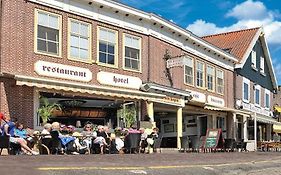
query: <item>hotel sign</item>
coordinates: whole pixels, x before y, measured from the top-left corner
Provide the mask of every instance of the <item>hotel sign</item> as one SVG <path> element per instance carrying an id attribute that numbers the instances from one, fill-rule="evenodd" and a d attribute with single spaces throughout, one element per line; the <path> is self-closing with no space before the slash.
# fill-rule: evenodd
<path id="1" fill-rule="evenodd" d="M 262 115 L 269 116 L 270 116 L 270 111 L 267 109 L 259 107 L 254 104 L 251 104 L 242 102 L 243 109 L 245 109 L 252 112 L 255 112 Z"/>
<path id="2" fill-rule="evenodd" d="M 208 103 L 211 105 L 220 107 L 224 107 L 225 105 L 224 99 L 213 96 L 211 96 L 209 95 L 207 99 Z"/>
<path id="3" fill-rule="evenodd" d="M 188 90 L 187 88 L 187 91 L 190 91 L 192 96 L 191 102 L 196 102 L 205 103 L 206 101 L 206 95 L 202 93 L 194 91 Z"/>
<path id="4" fill-rule="evenodd" d="M 34 65 L 34 69 L 37 74 L 40 75 L 50 77 L 65 79 L 74 80 L 79 81 L 88 82 L 92 80 L 92 73 L 89 69 L 72 66 L 55 63 L 43 61 L 37 61 Z"/>
<path id="5" fill-rule="evenodd" d="M 107 72 L 100 71 L 102 72 L 98 72 L 97 77 L 98 82 L 101 84 L 114 86 L 130 88 L 135 89 L 139 89 L 142 84 L 142 80 L 140 78 L 136 77 L 129 76 L 118 74 Z"/>

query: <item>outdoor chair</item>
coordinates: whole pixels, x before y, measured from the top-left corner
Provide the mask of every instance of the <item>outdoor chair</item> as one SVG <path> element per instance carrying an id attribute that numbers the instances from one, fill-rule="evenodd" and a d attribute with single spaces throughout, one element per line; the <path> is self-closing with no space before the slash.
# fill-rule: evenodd
<path id="1" fill-rule="evenodd" d="M 189 137 L 187 136 L 182 136 L 184 137 L 180 137 L 181 145 L 181 149 L 178 151 L 182 152 L 185 152 L 189 150 Z"/>
<path id="2" fill-rule="evenodd" d="M 242 139 L 241 142 L 237 142 L 237 143 L 236 147 L 238 151 L 240 149 L 241 152 L 246 151 L 244 152 L 248 151 L 246 147 L 247 147 L 247 142 L 244 142 L 244 139 Z"/>
<path id="3" fill-rule="evenodd" d="M 61 140 L 60 140 L 58 131 L 51 131 L 50 134 L 51 134 L 50 149 L 51 154 L 61 154 L 63 153 L 62 149 Z"/>
<path id="4" fill-rule="evenodd" d="M 228 138 L 230 139 L 224 139 L 224 151 L 227 152 L 231 152 L 229 151 L 233 152 L 235 149 L 236 148 L 235 139 Z"/>
<path id="5" fill-rule="evenodd" d="M 136 153 L 138 151 L 141 138 L 141 134 L 139 133 L 129 133 L 125 138 L 124 142 L 126 151 L 131 154 L 132 153 Z"/>
<path id="6" fill-rule="evenodd" d="M 153 149 L 154 150 L 152 151 L 157 153 L 157 149 L 159 149 L 161 154 L 162 150 L 161 149 L 161 144 L 163 136 L 162 135 L 158 135 L 160 136 L 154 141 Z"/>
<path id="7" fill-rule="evenodd" d="M 2 154 L 2 150 L 5 149 L 7 149 L 9 155 L 10 153 L 10 147 L 9 136 L 0 136 L 0 156 Z"/>

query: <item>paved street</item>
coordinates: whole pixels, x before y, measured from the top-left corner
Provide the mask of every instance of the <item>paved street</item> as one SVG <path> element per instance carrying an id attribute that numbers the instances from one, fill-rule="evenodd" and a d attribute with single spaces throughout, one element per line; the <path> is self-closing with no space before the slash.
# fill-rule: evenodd
<path id="1" fill-rule="evenodd" d="M 262 152 L 258 153 L 198 153 L 161 153 L 146 155 L 148 154 L 125 155 L 79 155 L 57 156 L 53 155 L 49 156 L 0 156 L 0 167 L 1 175 L 12 174 L 28 174 L 57 175 L 76 174 L 83 175 L 87 174 L 96 175 L 111 175 L 115 174 L 121 175 L 142 174 L 173 175 L 171 174 L 181 175 L 194 174 L 198 175 L 203 174 L 210 174 L 214 175 L 219 174 L 227 174 L 234 175 L 241 174 L 256 175 L 269 174 L 274 175 L 281 174 L 281 169 L 280 165 L 281 161 L 281 153 L 277 152 Z"/>

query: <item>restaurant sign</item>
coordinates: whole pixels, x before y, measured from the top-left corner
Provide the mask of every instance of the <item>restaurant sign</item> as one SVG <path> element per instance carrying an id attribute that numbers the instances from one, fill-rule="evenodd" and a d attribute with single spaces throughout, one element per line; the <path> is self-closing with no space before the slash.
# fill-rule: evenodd
<path id="1" fill-rule="evenodd" d="M 224 99 L 213 96 L 211 96 L 209 95 L 207 99 L 208 103 L 211 105 L 220 107 L 224 107 L 225 105 Z"/>
<path id="2" fill-rule="evenodd" d="M 142 80 L 140 78 L 136 77 L 129 76 L 118 74 L 107 72 L 100 71 L 102 72 L 98 72 L 97 77 L 98 82 L 101 84 L 114 86 L 130 88 L 135 89 L 139 89 L 142 84 Z"/>
<path id="3" fill-rule="evenodd" d="M 37 74 L 40 75 L 50 77 L 65 79 L 74 80 L 79 81 L 88 82 L 92 80 L 92 73 L 89 69 L 72 66 L 55 63 L 43 61 L 37 61 L 34 65 L 34 69 Z"/>
<path id="4" fill-rule="evenodd" d="M 252 112 L 255 112 L 262 115 L 269 116 L 270 116 L 270 112 L 269 110 L 255 105 L 256 104 L 242 102 L 242 106 L 244 110 L 245 109 Z"/>

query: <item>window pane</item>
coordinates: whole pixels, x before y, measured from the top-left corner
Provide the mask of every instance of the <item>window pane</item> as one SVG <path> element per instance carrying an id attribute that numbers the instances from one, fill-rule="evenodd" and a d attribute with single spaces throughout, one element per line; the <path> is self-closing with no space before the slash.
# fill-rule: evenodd
<path id="1" fill-rule="evenodd" d="M 48 52 L 50 52 L 58 54 L 58 48 L 56 47 L 58 47 L 56 43 L 52 42 L 48 42 L 47 44 L 48 50 Z"/>
<path id="2" fill-rule="evenodd" d="M 126 34 L 125 39 L 125 45 L 131 47 L 132 45 L 132 37 L 131 36 L 127 36 Z"/>
<path id="3" fill-rule="evenodd" d="M 130 57 L 130 48 L 126 47 L 125 48 L 125 57 Z"/>
<path id="4" fill-rule="evenodd" d="M 101 40 L 107 41 L 107 31 L 103 29 L 100 29 L 99 34 L 100 41 Z"/>
<path id="5" fill-rule="evenodd" d="M 108 54 L 108 64 L 110 64 L 114 65 L 114 55 L 112 55 Z"/>
<path id="6" fill-rule="evenodd" d="M 132 38 L 132 45 L 130 45 L 134 48 L 139 48 L 139 39 L 137 38 Z"/>
<path id="7" fill-rule="evenodd" d="M 37 50 L 43 51 L 46 52 L 47 50 L 47 46 L 46 41 L 38 39 L 37 42 Z"/>
<path id="8" fill-rule="evenodd" d="M 131 63 L 129 59 L 125 58 L 125 67 L 130 68 L 131 68 Z"/>
<path id="9" fill-rule="evenodd" d="M 74 47 L 71 47 L 71 51 L 70 51 L 71 53 L 71 57 L 79 58 L 79 49 Z"/>
<path id="10" fill-rule="evenodd" d="M 106 52 L 106 44 L 100 42 L 99 45 L 99 51 L 107 53 Z"/>
<path id="11" fill-rule="evenodd" d="M 192 65 L 193 62 L 191 58 L 186 58 L 186 65 L 190 67 L 193 67 L 193 63 Z"/>
<path id="12" fill-rule="evenodd" d="M 115 38 L 115 32 L 111 31 L 108 31 L 108 41 L 112 43 L 116 43 Z"/>
<path id="13" fill-rule="evenodd" d="M 55 29 L 48 29 L 47 34 L 47 39 L 49 40 L 58 42 L 58 39 L 59 31 Z"/>
<path id="14" fill-rule="evenodd" d="M 88 49 L 88 39 L 86 38 L 87 39 L 83 38 L 80 38 L 80 48 L 87 49 Z"/>
<path id="15" fill-rule="evenodd" d="M 99 62 L 106 63 L 106 54 L 100 52 L 99 55 Z"/>
<path id="16" fill-rule="evenodd" d="M 58 17 L 57 16 L 49 15 L 49 27 L 56 29 L 59 29 L 58 24 Z"/>
<path id="17" fill-rule="evenodd" d="M 40 26 L 38 26 L 38 33 L 37 31 L 38 35 L 38 38 L 45 39 L 46 39 L 46 27 Z"/>
<path id="18" fill-rule="evenodd" d="M 72 21 L 71 24 L 71 32 L 73 32 L 79 34 L 79 23 Z"/>
<path id="19" fill-rule="evenodd" d="M 83 59 L 87 60 L 89 56 L 88 55 L 88 50 L 80 49 L 80 58 Z"/>
<path id="20" fill-rule="evenodd" d="M 79 37 L 75 36 L 72 35 L 71 37 L 71 41 L 70 45 L 72 46 L 79 47 Z"/>
<path id="21" fill-rule="evenodd" d="M 80 35 L 87 37 L 88 37 L 88 25 L 82 24 L 80 26 Z"/>
<path id="22" fill-rule="evenodd" d="M 38 12 L 38 24 L 41 25 L 49 27 L 48 26 L 48 15 L 46 13 Z"/>
<path id="23" fill-rule="evenodd" d="M 244 98 L 245 100 L 249 100 L 248 97 L 248 84 L 244 83 Z"/>
<path id="24" fill-rule="evenodd" d="M 108 53 L 114 54 L 114 46 L 112 45 L 108 45 Z"/>
<path id="25" fill-rule="evenodd" d="M 138 70 L 138 61 L 136 60 L 131 60 L 132 66 L 132 68 Z"/>

